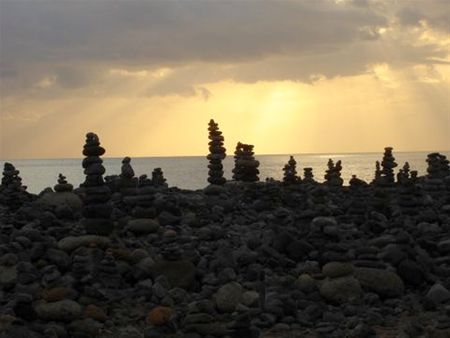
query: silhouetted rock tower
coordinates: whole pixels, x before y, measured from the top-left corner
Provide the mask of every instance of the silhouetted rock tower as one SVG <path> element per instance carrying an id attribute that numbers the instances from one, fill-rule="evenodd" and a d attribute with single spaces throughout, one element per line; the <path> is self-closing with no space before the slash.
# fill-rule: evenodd
<path id="1" fill-rule="evenodd" d="M 223 168 L 222 161 L 226 156 L 226 149 L 224 146 L 224 138 L 221 131 L 220 131 L 217 123 L 212 119 L 211 119 L 209 123 L 209 150 L 210 152 L 207 158 L 209 162 L 208 182 L 212 184 L 222 185 L 227 181 L 223 176 L 224 173 Z"/>
<path id="2" fill-rule="evenodd" d="M 300 177 L 297 176 L 297 172 L 296 167 L 297 163 L 293 156 L 290 156 L 290 158 L 288 162 L 284 167 L 283 169 L 284 173 L 283 182 L 286 184 L 292 184 L 300 181 Z"/>

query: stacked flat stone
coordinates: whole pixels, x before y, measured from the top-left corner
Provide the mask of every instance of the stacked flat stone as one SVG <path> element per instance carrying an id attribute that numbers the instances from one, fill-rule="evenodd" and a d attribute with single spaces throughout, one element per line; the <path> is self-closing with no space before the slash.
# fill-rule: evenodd
<path id="1" fill-rule="evenodd" d="M 131 161 L 130 157 L 125 157 L 122 161 L 121 171 L 120 178 L 120 184 L 119 182 L 120 187 L 119 189 L 122 194 L 127 196 L 136 194 L 136 190 L 138 182 L 138 180 L 135 176 L 134 170 L 133 169 L 130 163 Z"/>
<path id="2" fill-rule="evenodd" d="M 356 175 L 352 175 L 352 177 L 349 182 L 350 198 L 349 206 L 348 210 L 348 214 L 354 216 L 354 218 L 361 222 L 363 221 L 363 217 L 367 211 L 367 203 L 366 201 L 367 197 L 365 193 L 367 184 L 364 180 L 358 179 Z"/>
<path id="3" fill-rule="evenodd" d="M 297 176 L 297 172 L 296 167 L 297 163 L 293 156 L 290 156 L 288 163 L 284 166 L 283 171 L 284 171 L 283 182 L 286 184 L 291 184 L 296 183 L 300 181 L 300 177 Z"/>
<path id="4" fill-rule="evenodd" d="M 164 176 L 163 172 L 161 168 L 155 168 L 152 173 L 152 182 L 155 187 L 165 188 L 168 186 L 164 177 Z"/>
<path id="5" fill-rule="evenodd" d="M 232 175 L 233 180 L 237 181 L 241 181 L 242 173 L 241 167 L 239 166 L 239 162 L 242 157 L 243 153 L 242 146 L 244 145 L 240 142 L 238 142 L 234 153 L 234 160 L 235 164 L 234 165 L 234 169 L 232 170 L 233 176 Z"/>
<path id="6" fill-rule="evenodd" d="M 19 175 L 20 171 L 15 168 L 13 164 L 5 162 L 4 166 L 3 175 L 0 187 L 0 202 L 3 201 L 3 203 L 12 209 L 17 209 L 27 200 L 26 187 L 22 185 L 22 180 Z"/>
<path id="7" fill-rule="evenodd" d="M 333 187 L 339 187 L 343 185 L 343 180 L 341 177 L 341 173 L 342 167 L 341 162 L 340 160 L 335 163 L 337 164 L 334 164 L 333 160 L 329 159 L 327 166 L 328 166 L 328 170 L 326 172 L 325 179 L 325 183 L 330 186 Z"/>
<path id="8" fill-rule="evenodd" d="M 399 171 L 397 175 L 397 182 L 401 184 L 404 184 L 408 182 L 410 178 L 410 166 L 408 162 L 405 162 L 404 166 Z"/>
<path id="9" fill-rule="evenodd" d="M 379 161 L 376 161 L 375 166 L 375 176 L 373 182 L 374 183 L 378 183 L 380 181 L 382 173 L 381 169 L 381 165 Z"/>
<path id="10" fill-rule="evenodd" d="M 253 145 L 241 144 L 241 151 L 239 157 L 236 161 L 235 173 L 237 173 L 236 178 L 240 178 L 238 180 L 245 182 L 255 182 L 259 181 L 259 172 L 258 168 L 260 163 L 254 158 Z"/>
<path id="11" fill-rule="evenodd" d="M 224 173 L 223 168 L 222 161 L 226 156 L 226 149 L 224 146 L 224 138 L 221 131 L 219 130 L 218 125 L 212 118 L 209 123 L 209 136 L 210 142 L 208 143 L 210 152 L 207 158 L 209 162 L 208 182 L 212 184 L 219 185 L 225 184 L 226 180 L 223 176 Z"/>
<path id="12" fill-rule="evenodd" d="M 121 276 L 117 265 L 112 253 L 109 251 L 107 251 L 103 259 L 97 264 L 96 269 L 96 281 L 100 282 L 104 287 L 108 288 L 112 288 L 116 289 L 120 287 L 121 281 Z"/>
<path id="13" fill-rule="evenodd" d="M 314 181 L 313 168 L 309 167 L 305 167 L 307 168 L 303 168 L 304 172 L 304 176 L 303 183 L 310 183 L 308 184 L 316 183 L 315 179 Z"/>
<path id="14" fill-rule="evenodd" d="M 382 167 L 381 176 L 379 180 L 380 185 L 383 186 L 387 187 L 391 186 L 395 183 L 394 168 L 397 167 L 397 162 L 396 164 L 395 159 L 392 153 L 393 148 L 391 147 L 386 147 L 381 165 Z"/>
<path id="15" fill-rule="evenodd" d="M 84 217 L 82 221 L 86 229 L 87 233 L 92 234 L 107 235 L 112 232 L 113 226 L 110 218 L 112 210 L 111 206 L 108 202 L 110 198 L 111 194 L 109 187 L 105 185 L 103 178 L 105 171 L 100 156 L 105 153 L 105 149 L 100 146 L 100 142 L 98 136 L 93 133 L 86 134 L 86 143 L 84 146 L 83 153 L 86 157 L 82 163 L 86 177 L 85 181 L 82 185 L 85 194 L 83 210 L 82 212 Z"/>
<path id="16" fill-rule="evenodd" d="M 397 203 L 399 207 L 402 214 L 409 215 L 417 215 L 420 211 L 422 197 L 420 191 L 416 185 L 417 171 L 405 171 L 405 166 L 398 177 L 399 179 L 399 185 L 397 189 Z"/>
<path id="17" fill-rule="evenodd" d="M 148 179 L 147 175 L 142 175 L 139 177 L 137 195 L 135 198 L 135 203 L 136 205 L 132 213 L 134 217 L 139 218 L 152 218 L 156 216 L 156 212 L 153 203 L 155 199 L 155 195 L 157 191 L 154 186 L 152 180 Z"/>
<path id="18" fill-rule="evenodd" d="M 55 192 L 59 192 L 57 193 L 64 192 L 72 192 L 73 190 L 73 185 L 68 183 L 65 176 L 64 175 L 60 173 L 58 177 L 58 182 L 54 187 Z"/>
<path id="19" fill-rule="evenodd" d="M 444 178 L 450 175 L 450 171 L 449 162 L 446 157 L 446 156 L 439 153 L 429 153 L 426 160 L 428 164 L 427 170 L 427 174 L 424 181 L 424 189 L 434 197 L 437 198 L 441 197 L 439 192 L 445 190 Z"/>

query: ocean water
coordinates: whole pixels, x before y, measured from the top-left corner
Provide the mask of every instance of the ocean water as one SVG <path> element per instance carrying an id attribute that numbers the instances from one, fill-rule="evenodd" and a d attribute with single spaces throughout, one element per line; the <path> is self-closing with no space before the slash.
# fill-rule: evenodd
<path id="1" fill-rule="evenodd" d="M 137 176 L 145 174 L 151 177 L 152 170 L 157 167 L 161 167 L 168 182 L 169 186 L 174 186 L 185 189 L 201 189 L 207 185 L 208 162 L 206 157 L 141 157 L 132 159 L 131 163 Z M 53 187 L 57 180 L 58 174 L 62 173 L 66 176 L 68 181 L 76 187 L 85 180 L 81 164 L 82 158 L 77 159 L 43 159 L 9 160 L 20 172 L 23 184 L 27 186 L 29 192 L 38 193 L 47 187 Z M 353 174 L 362 179 L 369 182 L 373 179 L 376 161 L 382 159 L 382 153 L 354 153 L 350 154 L 298 154 L 294 155 L 297 162 L 297 171 L 303 176 L 303 167 L 312 167 L 316 181 L 323 181 L 329 157 L 336 161 L 341 160 L 343 165 L 342 176 L 346 185 Z M 264 180 L 268 177 L 276 179 L 282 179 L 283 173 L 282 169 L 289 159 L 289 155 L 261 155 L 256 157 L 260 162 L 260 179 Z M 393 152 L 400 169 L 407 160 L 413 170 L 417 170 L 419 175 L 426 174 L 426 157 L 429 152 Z M 119 174 L 121 166 L 121 158 L 104 158 L 104 165 L 106 169 L 106 175 Z M 231 179 L 234 160 L 232 156 L 228 156 L 224 161 L 225 178 Z M 3 168 L 4 160 L 0 160 L 1 169 Z M 449 152 L 442 153 L 449 157 Z"/>

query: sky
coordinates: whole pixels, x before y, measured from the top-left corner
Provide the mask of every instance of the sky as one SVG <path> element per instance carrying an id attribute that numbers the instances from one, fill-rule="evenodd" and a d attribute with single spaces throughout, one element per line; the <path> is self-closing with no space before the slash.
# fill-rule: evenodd
<path id="1" fill-rule="evenodd" d="M 419 151 L 450 150 L 450 0 L 193 0 L 121 0 L 0 0 L 0 159 L 81 157 L 86 132 L 97 132 L 108 156 L 178 156 L 203 155 L 208 152 L 207 125 L 210 118 L 215 119 L 224 134 L 227 153 L 231 156 L 237 142 L 254 144 L 256 154 L 382 152 L 385 146 L 393 146 L 395 151 Z"/>

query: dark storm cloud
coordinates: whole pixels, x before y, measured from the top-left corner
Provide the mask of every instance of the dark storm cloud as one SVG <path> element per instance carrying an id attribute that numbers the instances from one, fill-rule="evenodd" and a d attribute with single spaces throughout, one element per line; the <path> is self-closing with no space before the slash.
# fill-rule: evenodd
<path id="1" fill-rule="evenodd" d="M 0 46 L 2 87 L 9 92 L 32 86 L 48 76 L 54 78 L 56 85 L 64 89 L 76 89 L 100 81 L 100 73 L 110 68 L 154 69 L 160 67 L 182 67 L 192 64 L 199 65 L 196 72 L 202 69 L 202 64 L 231 65 L 219 71 L 209 69 L 203 74 L 195 75 L 192 82 L 216 81 L 222 78 L 249 81 L 285 79 L 307 81 L 317 74 L 328 76 L 349 75 L 361 73 L 369 63 L 384 62 L 384 56 L 372 47 L 380 38 L 379 28 L 388 25 L 389 17 L 381 11 L 390 3 L 378 0 L 355 0 L 338 3 L 332 0 L 278 1 L 251 0 L 231 1 L 194 0 L 178 1 L 35 0 L 1 0 L 0 5 Z M 447 14 L 439 0 L 433 0 L 430 6 L 426 6 L 427 1 L 418 2 L 422 6 L 397 6 L 400 24 L 414 24 L 423 17 L 432 18 L 434 26 Z M 176 92 L 187 95 L 199 92 L 186 78 L 176 79 L 177 74 L 150 88 L 152 95 L 167 95 Z M 428 55 L 406 45 L 407 58 L 417 57 L 415 62 L 440 57 L 442 52 L 428 48 Z M 426 7 L 436 7 L 441 11 Z"/>

